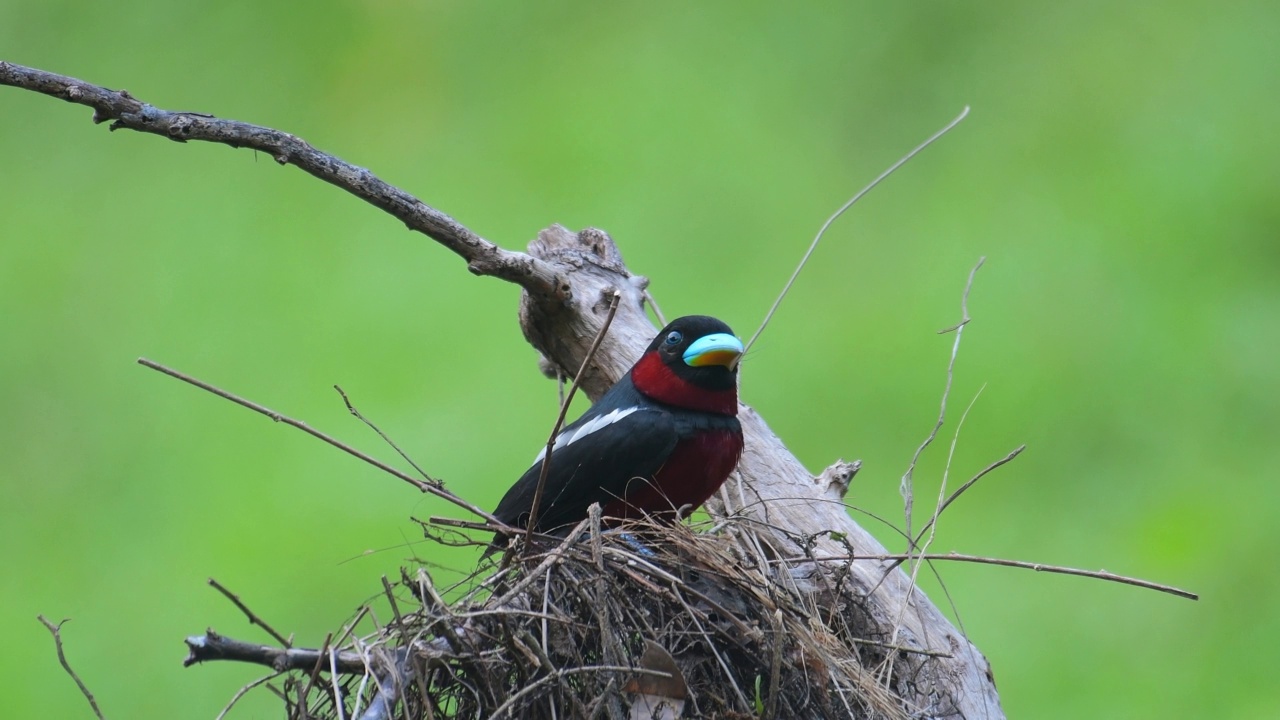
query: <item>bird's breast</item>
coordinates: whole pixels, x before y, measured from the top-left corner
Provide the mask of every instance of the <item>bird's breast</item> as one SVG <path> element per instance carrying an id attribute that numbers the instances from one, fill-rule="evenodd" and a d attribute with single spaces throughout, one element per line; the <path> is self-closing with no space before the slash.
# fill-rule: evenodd
<path id="1" fill-rule="evenodd" d="M 621 518 L 634 518 L 646 514 L 669 513 L 680 510 L 680 517 L 685 517 L 714 494 L 737 465 L 743 449 L 743 439 L 740 429 L 735 427 L 699 430 L 681 439 L 665 462 L 652 479 L 636 478 L 629 483 L 623 497 L 610 503 L 603 511 L 606 516 Z"/>

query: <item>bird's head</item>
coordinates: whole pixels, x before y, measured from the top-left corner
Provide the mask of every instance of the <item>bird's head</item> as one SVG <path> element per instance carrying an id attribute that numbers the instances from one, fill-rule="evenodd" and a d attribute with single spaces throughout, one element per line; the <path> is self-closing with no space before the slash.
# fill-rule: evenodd
<path id="1" fill-rule="evenodd" d="M 632 371 L 632 381 L 640 392 L 660 402 L 688 409 L 732 415 L 737 412 L 737 361 L 744 350 L 742 343 L 724 322 L 708 316 L 686 316 L 673 321 L 658 333 Z"/>

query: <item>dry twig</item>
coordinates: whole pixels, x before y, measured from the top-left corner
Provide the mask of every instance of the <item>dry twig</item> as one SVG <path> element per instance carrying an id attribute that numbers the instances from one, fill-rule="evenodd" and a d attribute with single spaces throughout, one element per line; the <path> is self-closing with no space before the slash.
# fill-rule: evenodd
<path id="1" fill-rule="evenodd" d="M 1092 571 L 1055 565 L 950 552 L 925 554 L 917 553 L 863 555 L 847 556 L 826 556 L 820 559 L 794 557 L 772 561 L 782 563 L 806 563 L 855 560 L 890 561 L 900 562 L 910 560 L 933 561 L 950 561 L 985 564 L 1033 570 L 1039 572 L 1087 577 L 1153 590 L 1191 600 L 1199 600 L 1198 594 L 1173 586 L 1116 574 L 1104 570 Z"/>
<path id="2" fill-rule="evenodd" d="M 95 698 L 84 683 L 71 667 L 65 656 L 60 631 L 61 627 L 69 620 L 65 619 L 55 624 L 48 620 L 42 615 L 37 615 L 38 619 L 49 631 L 52 635 L 55 643 L 56 654 L 61 665 L 65 671 L 74 681 L 90 705 L 96 717 L 100 720 L 105 720 L 104 716 L 99 707 Z"/>
<path id="3" fill-rule="evenodd" d="M 208 578 L 208 584 L 217 590 L 232 602 L 239 609 L 244 613 L 251 624 L 259 626 L 286 648 L 291 647 L 291 641 L 278 632 L 249 609 L 241 599 L 213 578 Z"/>
<path id="4" fill-rule="evenodd" d="M 954 332 L 955 337 L 946 373 L 946 381 L 941 399 L 939 415 L 931 431 L 924 441 L 917 448 L 900 482 L 900 493 L 903 497 L 906 534 L 910 537 L 912 533 L 912 519 L 914 499 L 913 472 L 924 451 L 932 444 L 945 421 L 947 403 L 954 378 L 954 371 L 963 329 L 970 321 L 967 304 L 970 291 L 977 271 L 984 265 L 986 257 L 981 257 L 970 273 L 962 297 L 962 320 L 954 326 L 941 330 L 939 334 Z"/>
<path id="5" fill-rule="evenodd" d="M 967 105 L 959 115 L 885 170 L 838 209 L 824 222 L 782 290 L 766 314 L 760 325 L 746 344 L 744 353 L 752 347 L 770 321 L 785 297 L 814 252 L 828 228 L 841 216 L 864 196 L 917 155 L 953 129 L 967 117 L 970 109 Z"/>
<path id="6" fill-rule="evenodd" d="M 364 416 L 353 404 L 346 393 L 340 386 L 335 384 L 334 388 L 340 395 L 348 411 L 355 417 L 371 429 L 381 438 L 403 459 L 408 463 L 428 482 L 443 487 L 443 482 L 432 477 L 424 470 L 375 424 Z"/>
<path id="7" fill-rule="evenodd" d="M 558 416 L 546 444 L 538 481 L 530 509 L 526 532 L 531 536 L 537 526 L 538 514 L 550 468 L 555 442 L 563 426 L 570 404 L 584 377 L 586 371 L 599 348 L 616 314 L 622 294 L 616 291 L 611 294 L 607 315 L 586 354 L 578 370 L 568 391 L 562 401 Z"/>
<path id="8" fill-rule="evenodd" d="M 994 470 L 1010 462 L 1023 452 L 1027 447 L 1024 443 L 1016 448 L 1004 457 L 992 463 L 980 471 L 953 492 L 942 502 L 938 506 L 930 519 L 914 538 L 914 545 L 918 546 L 923 537 L 936 523 L 943 511 L 981 479 Z"/>
<path id="9" fill-rule="evenodd" d="M 215 720 L 223 720 L 235 705 L 250 691 L 267 683 L 280 676 L 281 673 L 271 673 L 248 683 L 240 688 L 232 697 L 224 707 L 222 711 L 216 716 Z"/>
<path id="10" fill-rule="evenodd" d="M 281 414 L 264 406 L 236 395 L 196 378 L 145 358 L 139 358 L 137 363 L 175 378 L 266 416 L 274 421 L 294 427 L 411 485 L 423 492 L 432 494 L 491 522 L 496 527 L 502 527 L 488 512 L 431 482 L 419 480 L 310 426 L 306 423 Z"/>

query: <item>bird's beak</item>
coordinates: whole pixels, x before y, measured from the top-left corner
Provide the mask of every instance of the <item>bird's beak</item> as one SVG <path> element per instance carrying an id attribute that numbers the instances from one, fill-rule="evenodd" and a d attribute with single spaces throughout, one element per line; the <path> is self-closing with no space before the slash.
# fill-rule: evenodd
<path id="1" fill-rule="evenodd" d="M 693 367 L 700 367 L 716 365 L 732 368 L 744 351 L 744 347 L 741 341 L 733 335 L 724 333 L 716 333 L 701 337 L 692 343 L 683 354 L 683 359 L 686 364 Z"/>

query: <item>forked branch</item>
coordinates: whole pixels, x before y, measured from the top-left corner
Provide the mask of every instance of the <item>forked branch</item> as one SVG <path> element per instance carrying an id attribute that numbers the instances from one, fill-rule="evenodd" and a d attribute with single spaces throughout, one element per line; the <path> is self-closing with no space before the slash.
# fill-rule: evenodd
<path id="1" fill-rule="evenodd" d="M 448 491 L 440 483 L 419 480 L 355 448 L 311 427 L 306 423 L 284 415 L 257 403 L 241 397 L 191 376 L 145 358 L 139 358 L 137 363 L 182 381 L 266 416 L 277 422 L 291 426 L 327 443 L 413 486 L 422 492 L 437 496 L 495 524 L 501 526 L 488 512 Z"/>
<path id="2" fill-rule="evenodd" d="M 65 656 L 60 632 L 62 625 L 66 623 L 66 618 L 56 624 L 46 619 L 43 615 L 38 615 L 38 619 L 49 631 L 53 637 L 58 660 L 65 671 L 73 680 L 90 705 L 98 720 L 105 720 L 104 716 L 99 707 L 95 697 L 71 666 Z"/>

